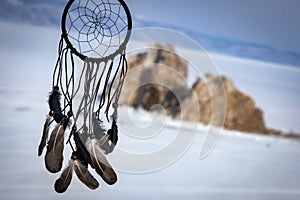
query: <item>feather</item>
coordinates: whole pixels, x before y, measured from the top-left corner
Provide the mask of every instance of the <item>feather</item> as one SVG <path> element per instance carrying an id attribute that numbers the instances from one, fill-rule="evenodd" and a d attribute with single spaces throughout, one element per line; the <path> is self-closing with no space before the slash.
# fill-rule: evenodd
<path id="1" fill-rule="evenodd" d="M 82 160 L 86 163 L 90 164 L 93 168 L 93 165 L 90 154 L 86 148 L 86 147 L 82 141 L 81 140 L 78 133 L 79 132 L 73 131 L 73 135 L 77 150 L 78 155 L 81 159 Z"/>
<path id="2" fill-rule="evenodd" d="M 109 135 L 104 135 L 103 137 L 98 140 L 97 144 L 102 148 L 107 144 L 108 146 L 109 144 L 108 143 L 109 139 Z"/>
<path id="3" fill-rule="evenodd" d="M 67 116 L 63 115 L 61 108 L 60 99 L 61 94 L 59 93 L 59 89 L 58 87 L 54 87 L 53 92 L 50 94 L 48 102 L 50 110 L 54 112 L 54 116 L 53 116 L 56 122 L 59 123 Z"/>
<path id="4" fill-rule="evenodd" d="M 102 150 L 103 150 L 105 154 L 107 154 L 111 152 L 111 144 L 109 142 L 109 135 L 107 135 L 105 134 L 104 136 L 97 141 L 97 145 L 99 145 Z"/>
<path id="5" fill-rule="evenodd" d="M 72 179 L 73 169 L 74 165 L 74 161 L 72 159 L 69 163 L 69 164 L 63 171 L 60 177 L 55 182 L 54 187 L 56 192 L 60 193 L 64 193 L 66 191 L 70 184 Z"/>
<path id="6" fill-rule="evenodd" d="M 54 173 L 56 173 L 60 171 L 62 167 L 63 158 L 64 140 L 64 130 L 65 132 L 64 125 L 62 124 L 58 124 L 52 132 L 48 143 L 47 150 L 45 157 L 45 162 L 46 168 L 49 172 Z"/>
<path id="7" fill-rule="evenodd" d="M 112 143 L 110 147 L 110 149 L 108 153 L 111 153 L 114 149 L 115 145 L 116 146 L 118 139 L 118 127 L 114 118 L 113 120 L 111 129 L 108 130 L 109 139 Z"/>
<path id="8" fill-rule="evenodd" d="M 108 131 L 108 135 L 110 136 L 109 138 L 114 145 L 116 145 L 118 140 L 118 127 L 116 123 L 115 119 L 113 119 L 112 126 L 110 130 Z"/>
<path id="9" fill-rule="evenodd" d="M 82 142 L 83 140 L 84 142 L 87 141 L 88 136 L 89 138 L 88 128 L 85 126 L 84 126 L 81 133 L 80 132 L 79 136 Z"/>
<path id="10" fill-rule="evenodd" d="M 96 113 L 93 113 L 92 121 L 93 125 L 93 131 L 96 136 L 97 139 L 99 139 L 106 135 L 105 133 L 106 131 L 101 125 L 101 121 L 96 118 Z"/>
<path id="11" fill-rule="evenodd" d="M 41 141 L 38 148 L 38 156 L 41 156 L 42 153 L 44 148 L 46 145 L 47 140 L 49 132 L 49 127 L 51 120 L 51 116 L 49 115 L 46 119 L 46 120 L 43 127 L 43 132 L 42 136 Z"/>
<path id="12" fill-rule="evenodd" d="M 92 118 L 93 126 L 93 131 L 95 136 L 98 140 L 98 145 L 104 150 L 106 154 L 111 152 L 111 145 L 109 143 L 109 139 L 108 141 L 109 136 L 105 133 L 107 131 L 101 126 L 102 121 L 98 120 L 96 117 L 96 113 L 94 113 Z"/>
<path id="13" fill-rule="evenodd" d="M 117 180 L 117 176 L 115 172 L 107 160 L 105 156 L 102 152 L 102 149 L 96 144 L 97 142 L 95 138 L 91 137 L 92 138 L 89 138 L 87 142 L 89 151 L 93 162 L 94 167 L 96 171 L 102 178 L 106 183 L 110 185 L 114 184 Z"/>
<path id="14" fill-rule="evenodd" d="M 88 170 L 86 166 L 85 166 L 78 160 L 74 160 L 74 170 L 76 174 L 80 181 L 86 185 L 88 187 L 93 190 L 99 187 L 99 183 L 98 182 L 91 174 Z"/>

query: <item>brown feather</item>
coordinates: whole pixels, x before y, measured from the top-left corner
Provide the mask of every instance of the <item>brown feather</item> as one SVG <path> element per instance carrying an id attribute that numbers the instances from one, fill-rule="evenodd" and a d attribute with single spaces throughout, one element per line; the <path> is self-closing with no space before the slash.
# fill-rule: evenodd
<path id="1" fill-rule="evenodd" d="M 88 150 L 87 150 L 85 145 L 81 140 L 78 132 L 74 131 L 73 132 L 73 138 L 75 142 L 77 151 L 78 156 L 86 163 L 90 164 L 93 167 L 92 161 L 89 153 Z"/>
<path id="2" fill-rule="evenodd" d="M 98 182 L 91 174 L 88 170 L 79 160 L 75 160 L 74 163 L 74 170 L 76 174 L 80 181 L 86 185 L 88 187 L 93 190 L 99 187 L 99 183 Z"/>
<path id="3" fill-rule="evenodd" d="M 98 139 L 98 140 L 97 144 L 102 148 L 107 142 L 108 144 L 109 139 L 109 135 L 104 135 L 102 138 Z"/>
<path id="4" fill-rule="evenodd" d="M 96 143 L 97 143 L 96 139 L 88 139 L 88 149 L 90 153 L 93 163 L 94 167 L 96 171 L 102 178 L 106 183 L 110 185 L 114 184 L 117 180 L 117 176 L 115 172 L 107 160 L 101 149 Z"/>
<path id="5" fill-rule="evenodd" d="M 51 116 L 48 116 L 46 119 L 46 120 L 43 127 L 43 133 L 40 144 L 39 143 L 38 152 L 38 156 L 41 156 L 44 148 L 46 145 L 47 140 L 49 132 L 49 125 L 51 120 Z"/>
<path id="6" fill-rule="evenodd" d="M 52 173 L 56 173 L 60 171 L 62 167 L 63 158 L 64 140 L 64 128 L 63 124 L 58 124 L 52 132 L 48 143 L 47 150 L 45 157 L 45 165 L 47 170 Z"/>
<path id="7" fill-rule="evenodd" d="M 56 192 L 60 193 L 64 193 L 68 188 L 71 182 L 72 178 L 74 162 L 72 159 L 69 164 L 63 171 L 60 177 L 55 182 L 54 187 Z"/>

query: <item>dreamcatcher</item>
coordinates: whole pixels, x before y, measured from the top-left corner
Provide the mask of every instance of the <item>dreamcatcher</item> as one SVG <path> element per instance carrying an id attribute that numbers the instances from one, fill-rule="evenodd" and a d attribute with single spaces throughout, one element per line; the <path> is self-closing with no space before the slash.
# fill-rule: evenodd
<path id="1" fill-rule="evenodd" d="M 72 177 L 73 171 L 82 182 L 91 189 L 95 189 L 100 185 L 88 170 L 88 166 L 94 169 L 107 184 L 114 184 L 117 180 L 117 175 L 107 160 L 105 155 L 112 152 L 118 140 L 117 111 L 119 98 L 128 66 L 125 55 L 125 49 L 131 33 L 132 24 L 130 12 L 123 0 L 69 0 L 63 12 L 61 25 L 62 34 L 58 50 L 58 59 L 53 72 L 52 90 L 48 100 L 50 111 L 44 125 L 42 138 L 38 150 L 38 155 L 41 156 L 43 149 L 47 144 L 47 150 L 45 156 L 45 165 L 47 170 L 52 173 L 56 173 L 62 170 L 64 145 L 68 144 L 71 148 L 72 154 L 68 166 L 64 169 L 54 185 L 55 190 L 60 193 L 65 192 L 70 184 Z M 75 79 L 76 56 L 84 63 L 79 76 Z M 69 136 L 65 140 L 65 132 L 70 129 Z M 104 123 L 108 124 L 109 130 L 104 129 Z M 48 140 L 48 134 L 51 130 L 51 134 Z"/>

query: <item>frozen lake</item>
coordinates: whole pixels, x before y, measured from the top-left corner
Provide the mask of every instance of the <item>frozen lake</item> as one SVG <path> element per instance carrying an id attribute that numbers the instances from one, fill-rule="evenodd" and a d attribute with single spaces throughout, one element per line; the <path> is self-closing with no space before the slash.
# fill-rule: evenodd
<path id="1" fill-rule="evenodd" d="M 53 188 L 53 183 L 59 175 L 52 175 L 45 170 L 43 158 L 37 157 L 37 148 L 41 135 L 42 125 L 47 111 L 46 96 L 43 92 L 35 91 L 27 91 L 13 89 L 9 91 L 5 90 L 0 90 L 0 106 L 2 114 L 0 118 L 1 137 L 0 144 L 0 156 L 2 167 L 0 174 L 0 192 L 2 200 L 19 199 L 54 199 L 87 199 L 91 198 L 108 199 L 220 199 L 300 199 L 300 143 L 292 141 L 268 137 L 247 135 L 230 131 L 224 131 L 219 141 L 209 156 L 204 159 L 200 160 L 199 155 L 202 143 L 205 137 L 206 127 L 199 126 L 199 130 L 195 139 L 188 150 L 176 161 L 168 166 L 151 173 L 126 173 L 118 170 L 119 181 L 113 186 L 108 186 L 95 174 L 101 185 L 97 190 L 91 191 L 79 182 L 77 177 L 73 176 L 72 184 L 64 195 L 58 195 Z M 166 121 L 166 124 L 157 136 L 148 141 L 128 137 L 124 132 L 120 133 L 119 147 L 135 153 L 139 151 L 152 151 L 151 148 L 161 148 L 158 146 L 170 143 L 169 137 L 173 137 L 176 122 L 155 113 L 155 118 L 160 118 Z M 134 111 L 125 107 L 121 109 L 119 124 L 122 130 L 130 130 L 132 125 L 129 118 L 124 119 L 121 115 L 126 116 L 126 112 L 133 115 L 141 129 L 146 129 L 150 125 L 153 130 L 157 128 L 153 116 L 151 125 L 151 115 L 145 118 L 145 114 L 142 110 Z M 186 127 L 182 130 L 186 134 L 191 134 L 195 131 Z M 127 160 L 123 162 L 132 162 Z"/>
<path id="2" fill-rule="evenodd" d="M 1 112 L 0 121 L 0 156 L 2 168 L 0 175 L 0 199 L 6 200 L 63 199 L 112 199 L 116 200 L 137 199 L 213 199 L 237 199 L 262 200 L 300 199 L 300 143 L 292 141 L 254 135 L 248 135 L 231 131 L 223 131 L 221 137 L 210 155 L 204 159 L 200 160 L 199 155 L 208 128 L 195 124 L 182 124 L 160 115 L 150 115 L 139 110 L 135 111 L 125 108 L 121 109 L 119 124 L 120 128 L 120 139 L 117 147 L 135 154 L 148 154 L 165 148 L 168 144 L 173 142 L 180 127 L 182 135 L 194 136 L 196 126 L 198 130 L 188 149 L 180 149 L 182 154 L 175 155 L 175 159 L 170 159 L 171 164 L 163 165 L 159 162 L 168 159 L 168 154 L 160 155 L 149 163 L 134 160 L 114 154 L 109 158 L 118 170 L 119 181 L 113 186 L 108 186 L 98 179 L 101 185 L 96 191 L 89 191 L 74 175 L 71 186 L 65 194 L 59 196 L 54 190 L 53 185 L 59 174 L 53 175 L 45 170 L 43 158 L 37 157 L 37 150 L 46 113 L 48 112 L 47 95 L 52 76 L 52 70 L 56 60 L 56 49 L 60 33 L 58 29 L 6 24 L 2 22 L 1 52 L 0 95 L 0 108 Z M 267 127 L 300 132 L 299 120 L 300 70 L 286 66 L 281 66 L 255 61 L 225 57 L 217 55 L 212 57 L 220 72 L 232 79 L 236 86 L 254 99 L 257 105 L 264 111 Z M 136 138 L 139 133 L 148 134 L 148 138 Z M 197 60 L 198 54 L 185 51 Z M 133 173 L 136 166 L 142 173 Z M 6 40 L 10 35 L 14 40 Z M 68 152 L 64 154 L 67 162 Z M 143 166 L 148 172 L 143 173 Z"/>

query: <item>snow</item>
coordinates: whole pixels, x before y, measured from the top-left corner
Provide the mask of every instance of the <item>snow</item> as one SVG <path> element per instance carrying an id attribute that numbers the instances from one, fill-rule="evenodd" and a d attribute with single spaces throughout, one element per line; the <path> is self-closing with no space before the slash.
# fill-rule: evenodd
<path id="1" fill-rule="evenodd" d="M 48 108 L 46 101 L 51 79 L 51 72 L 56 60 L 56 51 L 58 40 L 59 30 L 26 26 L 21 27 L 13 25 L 1 24 L 3 28 L 3 34 L 0 38 L 1 45 L 0 104 L 1 113 L 0 118 L 0 157 L 1 161 L 0 182 L 0 199 L 10 200 L 59 199 L 120 199 L 124 200 L 131 199 L 213 199 L 250 199 L 300 199 L 300 143 L 295 141 L 257 135 L 246 134 L 234 131 L 221 130 L 221 136 L 209 155 L 200 160 L 200 153 L 208 132 L 211 136 L 217 129 L 199 124 L 175 120 L 158 113 L 146 113 L 145 111 L 122 107 L 119 114 L 120 139 L 116 151 L 108 158 L 117 170 L 119 180 L 114 186 L 108 186 L 94 173 L 101 185 L 99 189 L 92 191 L 87 188 L 74 176 L 71 185 L 65 194 L 61 195 L 54 191 L 53 185 L 59 174 L 52 175 L 45 170 L 43 157 L 37 157 L 37 147 L 40 140 L 42 128 Z M 253 97 L 259 106 L 265 111 L 267 124 L 279 128 L 300 130 L 298 121 L 299 111 L 297 104 L 299 97 L 299 70 L 285 66 L 279 67 L 265 63 L 228 57 L 224 57 L 217 55 L 213 59 L 220 71 L 231 78 L 238 88 L 244 90 Z M 195 55 L 185 49 L 180 54 L 194 56 L 193 64 L 197 65 Z M 70 149 L 65 151 L 65 167 L 68 160 Z M 9 35 L 20 40 L 7 40 Z"/>
<path id="2" fill-rule="evenodd" d="M 196 135 L 192 137 L 187 148 L 183 149 L 180 155 L 175 156 L 171 162 L 156 169 L 142 171 L 134 174 L 134 168 L 125 172 L 126 166 L 131 167 L 137 165 L 148 168 L 137 160 L 132 160 L 128 157 L 118 159 L 126 163 L 116 163 L 112 162 L 114 167 L 118 168 L 118 182 L 113 186 L 108 186 L 102 181 L 101 187 L 95 191 L 91 191 L 79 182 L 74 175 L 71 185 L 65 194 L 59 195 L 53 190 L 53 184 L 58 176 L 48 173 L 45 168 L 43 158 L 37 156 L 37 147 L 40 139 L 42 126 L 47 108 L 43 92 L 38 92 L 13 90 L 7 91 L 2 90 L 0 94 L 0 103 L 2 114 L 0 118 L 1 133 L 0 148 L 1 146 L 0 156 L 2 168 L 0 172 L 0 189 L 1 199 L 87 199 L 91 198 L 114 199 L 216 199 L 299 199 L 300 195 L 300 153 L 299 142 L 271 137 L 252 135 L 226 130 L 222 130 L 222 135 L 216 146 L 208 156 L 203 159 L 199 159 L 201 146 L 209 128 L 200 124 L 177 121 L 158 113 L 147 113 L 140 109 L 136 110 L 126 107 L 121 107 L 119 124 L 120 128 L 120 137 L 118 149 L 122 149 L 134 154 L 142 154 L 147 155 L 155 151 L 160 151 L 170 144 L 178 134 L 178 130 L 187 135 Z M 127 134 L 135 127 L 146 132 L 155 134 L 148 138 L 139 137 L 136 133 L 134 138 Z M 156 164 L 149 167 L 161 166 L 159 159 L 151 161 Z M 116 159 L 114 154 L 108 157 L 111 161 Z M 67 152 L 65 152 L 65 166 L 68 159 Z M 137 120 L 133 121 L 127 115 L 132 115 Z M 95 174 L 99 181 L 101 178 Z"/>

